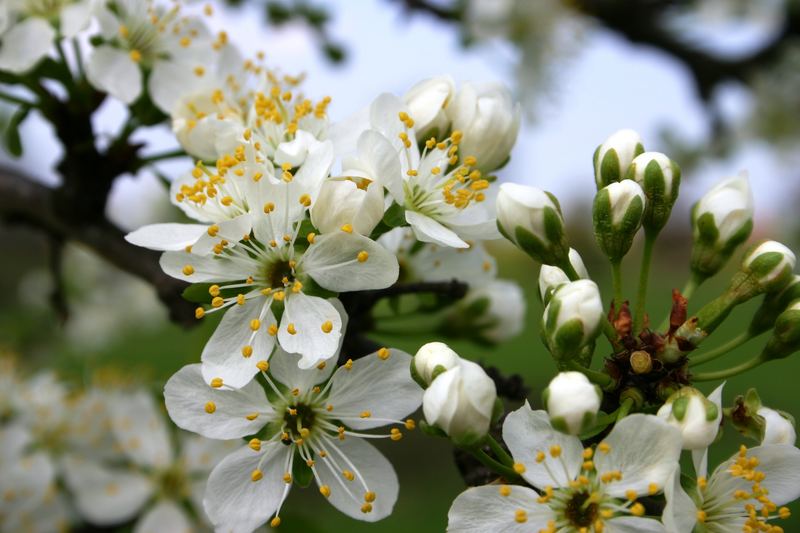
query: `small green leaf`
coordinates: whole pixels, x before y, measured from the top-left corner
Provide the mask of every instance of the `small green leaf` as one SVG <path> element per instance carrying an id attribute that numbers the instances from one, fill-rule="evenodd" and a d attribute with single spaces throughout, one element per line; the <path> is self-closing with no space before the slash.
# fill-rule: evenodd
<path id="1" fill-rule="evenodd" d="M 20 125 L 27 117 L 31 108 L 27 106 L 20 106 L 12 116 L 8 123 L 4 138 L 5 145 L 9 153 L 10 154 L 15 157 L 21 157 L 23 150 L 19 129 Z"/>

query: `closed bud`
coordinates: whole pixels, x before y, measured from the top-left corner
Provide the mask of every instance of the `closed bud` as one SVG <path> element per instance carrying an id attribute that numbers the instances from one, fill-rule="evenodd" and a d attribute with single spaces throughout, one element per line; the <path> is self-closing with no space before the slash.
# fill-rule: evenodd
<path id="1" fill-rule="evenodd" d="M 412 375 L 423 387 L 427 387 L 436 377 L 439 374 L 458 366 L 460 358 L 456 352 L 451 349 L 448 345 L 440 342 L 431 342 L 421 346 L 412 360 Z"/>
<path id="2" fill-rule="evenodd" d="M 644 152 L 636 157 L 632 162 L 628 170 L 627 178 L 636 181 L 641 187 L 646 197 L 646 203 L 642 223 L 645 231 L 651 234 L 656 234 L 666 225 L 679 192 L 681 172 L 677 164 L 661 153 L 655 152 Z"/>
<path id="3" fill-rule="evenodd" d="M 794 421 L 791 417 L 786 414 L 767 407 L 761 407 L 756 413 L 763 418 L 764 422 L 763 437 L 761 441 L 761 445 L 771 444 L 794 446 L 796 439 L 796 433 Z"/>
<path id="4" fill-rule="evenodd" d="M 450 437 L 456 444 L 466 446 L 479 442 L 488 433 L 497 396 L 494 382 L 477 363 L 462 359 L 458 365 L 438 375 L 425 392 L 423 396 L 423 413 L 428 424 L 437 427 Z"/>
<path id="5" fill-rule="evenodd" d="M 357 183 L 349 179 L 329 179 L 324 181 L 310 211 L 312 224 L 322 233 L 335 232 L 345 224 L 349 224 L 354 231 L 362 235 L 369 235 L 381 220 L 384 214 L 384 200 L 383 187 L 376 183 L 367 180 Z M 359 181 L 363 178 L 354 178 Z"/>
<path id="6" fill-rule="evenodd" d="M 594 152 L 594 170 L 596 185 L 599 190 L 613 183 L 618 182 L 625 178 L 629 167 L 634 158 L 645 151 L 642 142 L 638 133 L 630 129 L 624 129 L 616 132 L 609 137 Z"/>
<path id="7" fill-rule="evenodd" d="M 748 180 L 744 173 L 739 176 L 727 179 L 718 184 L 710 190 L 693 206 L 691 217 L 693 232 L 693 246 L 691 262 L 691 270 L 702 279 L 713 276 L 725 265 L 737 247 L 747 240 L 753 228 L 753 199 Z"/>
<path id="8" fill-rule="evenodd" d="M 590 382 L 586 376 L 578 371 L 560 372 L 549 384 L 543 394 L 544 403 L 552 425 L 557 430 L 573 435 L 577 435 L 590 427 L 595 421 L 602 399 L 602 393 L 598 387 Z"/>
<path id="9" fill-rule="evenodd" d="M 701 450 L 707 448 L 717 437 L 722 416 L 721 402 L 722 384 L 707 398 L 699 391 L 692 387 L 683 387 L 669 397 L 663 406 L 658 411 L 656 415 L 681 431 L 683 442 L 683 449 L 692 450 Z"/>
<path id="10" fill-rule="evenodd" d="M 506 280 L 492 280 L 487 284 L 483 284 L 469 290 L 465 297 L 456 304 L 448 316 L 447 322 L 451 325 L 455 326 L 456 334 L 464 335 L 484 343 L 497 344 L 508 340 L 518 335 L 523 330 L 526 307 L 526 301 L 521 288 L 517 283 Z"/>
<path id="11" fill-rule="evenodd" d="M 414 121 L 417 138 L 423 140 L 432 136 L 441 137 L 449 131 L 450 121 L 446 110 L 453 98 L 455 90 L 453 79 L 449 76 L 443 75 L 421 81 L 408 90 L 403 98 L 411 117 Z"/>
<path id="12" fill-rule="evenodd" d="M 474 156 L 477 160 L 477 168 L 486 173 L 496 170 L 505 164 L 516 141 L 519 129 L 521 112 L 519 103 L 515 103 L 509 90 L 501 84 L 494 83 L 482 84 L 464 83 L 451 103 L 446 109 L 453 131 L 460 130 L 463 134 L 458 151 L 461 157 Z"/>
<path id="13" fill-rule="evenodd" d="M 558 202 L 554 195 L 537 188 L 511 183 L 501 184 L 496 203 L 498 229 L 505 237 L 537 261 L 550 265 L 563 266 L 568 259 L 568 248 L 563 219 Z"/>
<path id="14" fill-rule="evenodd" d="M 755 312 L 747 331 L 752 338 L 773 328 L 778 316 L 794 301 L 800 299 L 800 275 L 794 275 L 788 284 L 780 291 L 766 294 L 762 303 Z"/>
<path id="15" fill-rule="evenodd" d="M 554 292 L 550 301 L 544 309 L 542 332 L 545 342 L 552 355 L 558 360 L 569 360 L 580 354 L 581 350 L 596 338 L 600 330 L 600 326 L 603 315 L 603 307 L 598 287 L 592 280 L 578 280 L 561 286 Z"/>
<path id="16" fill-rule="evenodd" d="M 776 320 L 772 336 L 759 357 L 764 361 L 784 358 L 800 350 L 800 300 L 796 300 L 785 310 L 780 314 Z"/>
<path id="17" fill-rule="evenodd" d="M 543 264 L 541 267 L 539 277 L 539 294 L 542 301 L 545 305 L 549 302 L 552 295 L 555 290 L 562 285 L 571 282 L 566 273 L 559 267 Z M 569 261 L 572 267 L 581 279 L 589 279 L 588 273 L 580 255 L 575 249 L 570 248 L 568 255 Z"/>
<path id="18" fill-rule="evenodd" d="M 784 245 L 775 241 L 766 241 L 753 247 L 745 256 L 740 270 L 748 277 L 751 286 L 750 290 L 756 293 L 768 293 L 782 290 L 791 280 L 796 261 L 795 254 Z"/>
<path id="19" fill-rule="evenodd" d="M 642 188 L 635 182 L 631 180 L 625 180 L 621 182 L 612 183 L 600 190 L 595 197 L 593 208 L 593 216 L 594 232 L 597 243 L 612 263 L 618 263 L 630 249 L 634 238 L 642 223 L 646 200 Z"/>

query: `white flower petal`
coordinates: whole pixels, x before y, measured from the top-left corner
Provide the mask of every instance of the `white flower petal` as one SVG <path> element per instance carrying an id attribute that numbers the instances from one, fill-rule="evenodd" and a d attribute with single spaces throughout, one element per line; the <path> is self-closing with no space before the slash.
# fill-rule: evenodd
<path id="1" fill-rule="evenodd" d="M 182 251 L 167 251 L 160 257 L 160 266 L 165 273 L 175 278 L 194 283 L 236 280 L 244 280 L 253 273 L 248 268 L 238 263 L 215 256 L 203 256 Z M 191 274 L 185 274 L 186 265 L 192 266 Z"/>
<path id="2" fill-rule="evenodd" d="M 173 451 L 164 417 L 158 410 L 152 396 L 143 391 L 131 394 L 123 394 L 113 397 L 110 406 L 112 430 L 120 446 L 132 461 L 141 466 L 153 468 L 164 468 L 173 461 Z"/>
<path id="3" fill-rule="evenodd" d="M 694 502 L 683 489 L 680 483 L 681 472 L 679 467 L 674 470 L 671 481 L 667 483 L 664 488 L 664 492 L 666 503 L 662 516 L 662 520 L 667 530 L 671 533 L 680 533 L 692 531 L 696 522 L 697 508 Z"/>
<path id="4" fill-rule="evenodd" d="M 547 528 L 548 521 L 556 519 L 555 515 L 549 507 L 538 502 L 539 495 L 530 488 L 516 485 L 487 485 L 468 489 L 461 493 L 454 501 L 448 513 L 448 532 L 459 533 L 507 532 L 528 533 Z M 525 511 L 527 520 L 521 523 L 516 520 L 519 510 Z M 501 490 L 510 490 L 507 496 L 501 495 Z"/>
<path id="5" fill-rule="evenodd" d="M 75 497 L 76 506 L 83 517 L 92 524 L 103 526 L 116 524 L 127 520 L 137 515 L 154 490 L 151 480 L 143 475 L 119 468 L 105 468 L 94 462 L 72 458 L 64 462 L 65 480 Z"/>
<path id="6" fill-rule="evenodd" d="M 201 356 L 203 376 L 208 384 L 215 378 L 221 378 L 224 384 L 236 388 L 240 388 L 247 384 L 258 372 L 257 362 L 269 360 L 275 345 L 275 338 L 266 330 L 277 321 L 267 305 L 270 301 L 259 295 L 247 299 L 243 305 L 233 305 L 227 310 L 202 352 Z M 258 320 L 258 329 L 254 331 L 252 327 L 252 320 Z"/>
<path id="7" fill-rule="evenodd" d="M 354 361 L 351 368 L 340 367 L 334 375 L 328 402 L 334 407 L 330 414 L 334 417 L 358 417 L 367 410 L 371 414 L 368 418 L 347 419 L 346 425 L 354 429 L 365 429 L 383 426 L 391 423 L 381 419 L 402 420 L 417 409 L 421 405 L 423 391 L 410 375 L 411 356 L 401 350 L 384 348 L 381 352 L 376 352 Z"/>
<path id="8" fill-rule="evenodd" d="M 610 519 L 604 522 L 605 526 L 604 532 L 609 533 L 664 533 L 667 531 L 662 523 L 656 520 L 647 518 L 630 516 L 623 516 Z"/>
<path id="9" fill-rule="evenodd" d="M 564 487 L 574 480 L 581 471 L 583 447 L 578 438 L 556 431 L 550 424 L 548 414 L 542 410 L 533 411 L 527 403 L 507 416 L 503 425 L 503 440 L 508 447 L 515 461 L 525 466 L 525 471 L 521 476 L 527 481 L 537 488 L 543 488 L 547 486 Z M 561 457 L 553 458 L 549 452 L 553 445 L 561 446 Z M 546 453 L 546 460 L 540 463 L 535 460 L 539 451 Z"/>
<path id="10" fill-rule="evenodd" d="M 325 382 L 336 369 L 336 361 L 325 361 L 321 369 L 318 365 L 314 365 L 309 368 L 302 368 L 298 365 L 302 362 L 302 357 L 298 354 L 290 354 L 279 348 L 278 348 L 270 362 L 269 372 L 273 379 L 284 385 L 290 390 L 297 389 L 304 393 L 316 385 Z"/>
<path id="11" fill-rule="evenodd" d="M 252 381 L 240 389 L 213 389 L 203 380 L 200 364 L 186 365 L 171 377 L 165 386 L 164 393 L 167 410 L 174 423 L 183 429 L 197 433 L 207 438 L 220 439 L 233 439 L 256 433 L 266 422 L 264 417 L 272 411 L 262 387 L 257 382 Z M 255 413 L 260 414 L 252 420 L 246 418 Z M 213 412 L 209 413 L 209 402 L 213 402 Z"/>
<path id="12" fill-rule="evenodd" d="M 401 165 L 397 150 L 387 138 L 375 131 L 369 130 L 362 133 L 358 139 L 358 158 L 354 162 L 357 166 L 352 170 L 360 170 L 370 179 L 386 188 L 398 204 L 404 205 L 403 177 Z"/>
<path id="13" fill-rule="evenodd" d="M 38 17 L 30 17 L 14 25 L 3 35 L 0 44 L 0 70 L 5 70 L 14 73 L 22 73 L 32 68 L 49 53 L 56 35 L 55 31 L 47 21 Z"/>
<path id="14" fill-rule="evenodd" d="M 0 494 L 3 494 L 3 498 L 0 502 L 0 512 L 4 519 L 6 513 L 19 516 L 31 512 L 35 512 L 37 508 L 48 504 L 47 497 L 54 487 L 56 480 L 56 467 L 50 457 L 44 452 L 37 452 L 29 455 L 16 457 L 10 463 L 0 463 L 0 469 L 3 473 L 0 477 Z M 12 531 L 11 529 L 1 531 Z"/>
<path id="15" fill-rule="evenodd" d="M 125 239 L 132 244 L 154 250 L 167 251 L 174 251 L 183 250 L 188 246 L 193 245 L 208 229 L 207 225 L 193 224 L 165 223 L 144 226 L 126 235 Z"/>
<path id="16" fill-rule="evenodd" d="M 413 231 L 418 240 L 435 244 L 457 248 L 467 248 L 470 246 L 453 231 L 432 218 L 418 212 L 406 210 L 405 215 L 406 221 L 410 224 Z"/>
<path id="17" fill-rule="evenodd" d="M 278 441 L 262 446 L 261 452 L 256 452 L 246 446 L 226 457 L 212 472 L 209 476 L 204 504 L 206 512 L 217 530 L 229 533 L 249 533 L 264 523 L 276 512 L 286 485 L 283 478 L 287 454 L 294 451 L 293 447 L 286 447 Z M 252 481 L 251 475 L 258 467 L 264 476 L 256 481 Z"/>
<path id="18" fill-rule="evenodd" d="M 246 213 L 238 216 L 229 220 L 224 220 L 216 223 L 214 228 L 218 230 L 213 237 L 206 231 L 203 233 L 197 241 L 192 247 L 192 253 L 202 255 L 209 254 L 220 241 L 225 240 L 232 244 L 237 243 L 246 236 L 250 236 L 252 216 Z"/>
<path id="19" fill-rule="evenodd" d="M 607 484 L 606 493 L 615 497 L 625 497 L 627 491 L 633 490 L 640 495 L 647 495 L 651 483 L 663 489 L 670 480 L 680 455 L 682 443 L 680 431 L 654 415 L 633 414 L 618 422 L 604 441 L 612 449 L 607 453 L 599 452 L 594 455 L 594 463 L 599 476 L 607 472 L 620 471 L 623 479 Z"/>
<path id="20" fill-rule="evenodd" d="M 179 533 L 190 533 L 194 531 L 193 525 L 186 513 L 177 505 L 170 500 L 159 502 L 146 513 L 136 524 L 132 533 L 160 533 L 164 532 Z"/>
<path id="21" fill-rule="evenodd" d="M 324 448 L 328 455 L 326 458 L 318 458 L 315 467 L 322 483 L 330 488 L 331 493 L 328 499 L 339 511 L 356 519 L 371 522 L 380 520 L 390 515 L 398 496 L 399 486 L 396 474 L 390 462 L 375 448 L 363 439 L 355 437 L 348 437 L 341 441 L 331 438 Z M 361 507 L 364 502 L 364 496 L 367 491 L 373 492 L 376 497 L 372 504 L 372 510 L 368 513 L 362 512 Z M 347 464 L 345 457 L 355 466 L 353 481 L 343 477 L 341 470 L 334 467 L 334 462 L 342 469 L 351 469 Z"/>
<path id="22" fill-rule="evenodd" d="M 314 141 L 311 145 L 304 162 L 294 176 L 293 181 L 302 187 L 304 192 L 308 194 L 314 199 L 318 196 L 318 192 L 324 180 L 328 176 L 334 158 L 333 149 L 333 145 L 331 141 L 317 142 L 310 134 L 306 134 Z M 298 131 L 297 136 L 306 132 Z"/>
<path id="23" fill-rule="evenodd" d="M 329 301 L 323 298 L 299 293 L 287 293 L 284 301 L 285 307 L 278 334 L 278 340 L 282 348 L 287 352 L 301 354 L 308 366 L 330 358 L 337 352 L 340 343 L 342 319 L 336 307 Z M 327 323 L 331 324 L 331 329 L 326 333 Z"/>
<path id="24" fill-rule="evenodd" d="M 793 446 L 779 445 L 765 445 L 747 449 L 747 457 L 758 457 L 758 464 L 757 469 L 765 474 L 765 478 L 760 485 L 767 489 L 769 498 L 776 505 L 780 506 L 800 498 L 800 453 L 800 449 Z M 718 493 L 715 486 L 720 480 L 725 488 L 725 497 L 731 497 L 734 490 L 739 489 L 749 491 L 752 487 L 752 483 L 740 478 L 734 478 L 727 471 L 732 463 L 738 458 L 738 454 L 727 461 L 718 466 L 709 480 L 709 493 Z"/>
<path id="25" fill-rule="evenodd" d="M 86 68 L 87 78 L 94 87 L 117 98 L 126 104 L 130 104 L 137 100 L 142 91 L 142 74 L 138 65 L 132 60 L 127 52 L 104 45 L 95 49 Z"/>
<path id="26" fill-rule="evenodd" d="M 373 128 L 389 140 L 397 153 L 401 151 L 407 151 L 410 161 L 409 168 L 418 168 L 420 156 L 413 128 L 408 131 L 399 119 L 399 112 L 408 112 L 408 108 L 397 96 L 387 93 L 383 93 L 374 100 L 370 108 L 370 122 Z M 408 133 L 411 145 L 408 149 L 404 148 L 399 134 L 404 132 Z M 401 160 L 406 161 L 405 154 Z"/>
<path id="27" fill-rule="evenodd" d="M 60 20 L 61 34 L 66 38 L 72 38 L 82 31 L 87 28 L 91 20 L 92 10 L 92 4 L 91 0 L 82 0 L 62 7 L 60 14 Z"/>
<path id="28" fill-rule="evenodd" d="M 379 289 L 388 287 L 397 281 L 399 270 L 396 256 L 374 241 L 361 235 L 340 231 L 334 233 L 318 236 L 303 257 L 299 267 L 303 273 L 309 275 L 323 288 L 338 292 Z M 363 261 L 359 260 L 360 252 L 366 252 L 366 256 Z"/>

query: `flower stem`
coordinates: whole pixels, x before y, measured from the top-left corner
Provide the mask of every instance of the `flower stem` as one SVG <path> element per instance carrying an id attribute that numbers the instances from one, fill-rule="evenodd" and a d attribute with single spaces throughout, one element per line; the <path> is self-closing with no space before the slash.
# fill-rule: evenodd
<path id="1" fill-rule="evenodd" d="M 13 103 L 24 106 L 31 107 L 36 107 L 36 103 L 32 102 L 20 97 L 15 96 L 15 95 L 0 91 L 0 99 L 4 100 L 8 102 Z"/>
<path id="2" fill-rule="evenodd" d="M 689 362 L 689 366 L 692 367 L 700 365 L 716 359 L 724 355 L 748 341 L 752 338 L 751 334 L 747 330 L 732 339 L 723 345 L 694 357 L 690 357 Z"/>
<path id="3" fill-rule="evenodd" d="M 164 160 L 183 157 L 187 157 L 186 152 L 182 149 L 176 149 L 174 150 L 160 153 L 145 157 L 141 159 L 141 164 L 145 165 Z"/>
<path id="4" fill-rule="evenodd" d="M 634 399 L 630 398 L 625 399 L 616 412 L 616 421 L 618 422 L 628 415 L 630 411 L 634 404 Z"/>
<path id="5" fill-rule="evenodd" d="M 565 366 L 569 369 L 583 373 L 589 380 L 603 388 L 609 387 L 613 385 L 614 381 L 611 377 L 604 373 L 586 368 L 574 361 L 567 361 Z"/>
<path id="6" fill-rule="evenodd" d="M 494 459 L 484 452 L 483 450 L 474 448 L 467 448 L 468 452 L 485 466 L 497 473 L 509 479 L 516 479 L 520 477 L 512 468 L 504 465 Z"/>
<path id="7" fill-rule="evenodd" d="M 745 362 L 730 368 L 717 371 L 696 374 L 692 376 L 692 381 L 710 381 L 728 378 L 742 373 L 756 367 L 762 363 L 764 360 L 760 355 Z"/>
<path id="8" fill-rule="evenodd" d="M 612 262 L 612 277 L 615 307 L 618 311 L 623 301 L 622 276 L 621 261 L 617 260 L 617 261 Z"/>
<path id="9" fill-rule="evenodd" d="M 646 232 L 640 272 L 639 282 L 634 310 L 633 330 L 634 335 L 638 334 L 642 326 L 644 319 L 647 291 L 649 279 L 649 275 L 652 259 L 653 250 L 657 234 L 653 234 Z"/>
<path id="10" fill-rule="evenodd" d="M 486 442 L 500 461 L 505 465 L 510 467 L 513 466 L 514 460 L 504 448 L 491 435 L 487 435 L 487 439 Z"/>
<path id="11" fill-rule="evenodd" d="M 72 40 L 72 46 L 76 61 L 77 66 L 78 74 L 80 78 L 85 78 L 85 70 L 79 41 L 75 37 Z"/>
<path id="12" fill-rule="evenodd" d="M 695 291 L 705 279 L 693 272 L 690 277 L 687 281 L 681 292 L 682 296 L 688 300 L 692 297 Z"/>

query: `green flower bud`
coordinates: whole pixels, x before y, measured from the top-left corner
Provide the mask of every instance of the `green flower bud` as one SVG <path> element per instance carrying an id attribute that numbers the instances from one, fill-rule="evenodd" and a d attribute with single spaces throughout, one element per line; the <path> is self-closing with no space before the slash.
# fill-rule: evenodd
<path id="1" fill-rule="evenodd" d="M 755 389 L 749 389 L 745 396 L 738 396 L 734 401 L 734 406 L 726 411 L 734 426 L 740 433 L 757 441 L 764 445 L 784 445 L 793 446 L 796 440 L 795 420 L 789 414 L 767 407 L 763 405 L 758 394 Z"/>
<path id="2" fill-rule="evenodd" d="M 691 217 L 693 232 L 693 246 L 691 262 L 691 270 L 702 280 L 714 275 L 725 265 L 737 247 L 747 240 L 752 230 L 753 198 L 747 178 L 745 174 L 722 181 L 705 194 L 693 207 Z"/>
<path id="3" fill-rule="evenodd" d="M 546 305 L 550 300 L 554 291 L 562 285 L 570 282 L 569 276 L 559 267 L 548 265 L 542 265 L 540 270 L 539 279 L 539 294 L 543 303 Z M 570 248 L 568 256 L 570 264 L 581 279 L 589 279 L 588 273 L 580 255 L 575 249 Z"/>
<path id="4" fill-rule="evenodd" d="M 748 252 L 743 260 L 740 271 L 747 275 L 750 287 L 745 288 L 745 292 L 754 290 L 757 294 L 781 291 L 792 280 L 792 272 L 796 263 L 796 256 L 789 248 L 775 241 L 766 241 L 755 246 Z"/>
<path id="5" fill-rule="evenodd" d="M 776 321 L 772 336 L 765 347 L 760 356 L 763 362 L 775 359 L 779 359 L 787 357 L 800 349 L 800 300 L 796 300 L 784 311 L 779 315 Z"/>
<path id="6" fill-rule="evenodd" d="M 595 197 L 593 208 L 593 214 L 594 232 L 597 243 L 612 263 L 618 263 L 630 249 L 634 238 L 642 223 L 642 219 L 645 208 L 645 195 L 641 188 L 636 182 L 629 180 L 610 184 L 599 191 Z"/>
<path id="7" fill-rule="evenodd" d="M 766 294 L 762 303 L 755 312 L 748 329 L 748 334 L 753 337 L 772 329 L 778 316 L 794 301 L 800 298 L 800 276 L 794 275 L 792 279 L 785 288 L 778 292 Z"/>
<path id="8" fill-rule="evenodd" d="M 600 326 L 603 315 L 603 306 L 597 285 L 593 281 L 587 280 L 578 280 L 561 286 L 553 294 L 544 311 L 542 334 L 546 345 L 553 356 L 558 360 L 569 360 L 579 355 L 582 349 L 594 340 L 600 332 Z"/>
<path id="9" fill-rule="evenodd" d="M 668 398 L 664 405 L 658 410 L 657 415 L 681 431 L 683 442 L 683 449 L 692 450 L 703 450 L 716 440 L 722 415 L 721 402 L 722 386 L 720 386 L 707 398 L 698 390 L 692 387 L 683 387 Z"/>
<path id="10" fill-rule="evenodd" d="M 606 139 L 595 151 L 593 161 L 595 179 L 598 190 L 611 184 L 622 180 L 625 176 L 631 163 L 636 156 L 644 152 L 644 148 L 640 137 L 637 132 L 630 129 L 624 129 L 616 132 Z"/>
<path id="11" fill-rule="evenodd" d="M 642 224 L 647 233 L 656 234 L 666 225 L 679 192 L 681 172 L 677 164 L 661 153 L 655 152 L 645 152 L 635 158 L 628 169 L 627 178 L 635 181 L 641 186 L 647 199 Z"/>
<path id="12" fill-rule="evenodd" d="M 536 260 L 544 264 L 560 266 L 566 265 L 568 260 L 568 246 L 560 206 L 554 195 L 537 188 L 511 183 L 504 183 L 500 188 L 496 203 L 498 228 L 505 237 Z"/>

